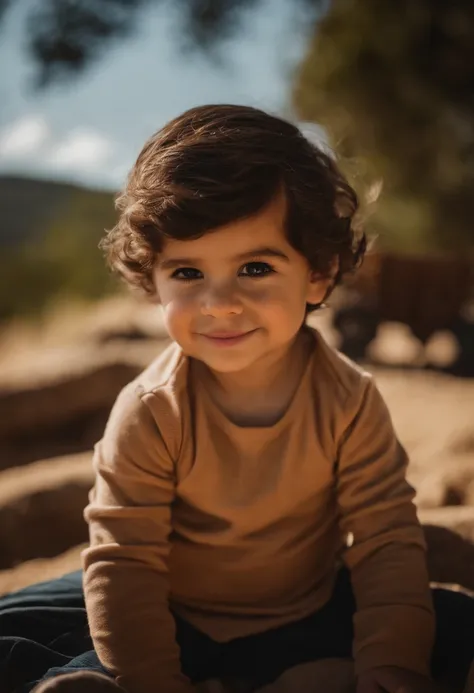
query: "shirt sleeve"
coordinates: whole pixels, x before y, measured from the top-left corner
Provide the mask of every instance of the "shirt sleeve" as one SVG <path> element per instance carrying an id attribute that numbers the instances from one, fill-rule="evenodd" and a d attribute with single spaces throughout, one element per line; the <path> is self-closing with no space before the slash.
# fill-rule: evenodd
<path id="1" fill-rule="evenodd" d="M 122 392 L 113 408 L 102 440 L 96 445 L 93 460 L 96 478 L 84 516 L 89 525 L 90 545 L 82 554 L 86 608 L 94 647 L 103 665 L 115 675 L 118 683 L 130 693 L 147 693 L 151 690 L 166 693 L 189 693 L 194 689 L 181 672 L 179 647 L 176 642 L 175 623 L 168 605 L 169 590 L 167 561 L 170 549 L 171 507 L 175 493 L 175 476 L 174 465 L 158 426 L 146 403 L 146 398 L 156 395 L 144 395 L 129 386 Z"/>
<path id="2" fill-rule="evenodd" d="M 406 480 L 407 455 L 396 437 L 387 407 L 369 375 L 365 375 L 354 413 L 339 445 L 337 490 L 341 532 L 346 541 L 343 558 L 350 571 L 356 602 L 354 649 L 355 666 L 358 674 L 374 667 L 386 665 L 398 666 L 427 675 L 434 636 L 434 616 L 426 564 L 426 549 L 423 531 L 419 523 L 413 501 L 415 493 Z"/>

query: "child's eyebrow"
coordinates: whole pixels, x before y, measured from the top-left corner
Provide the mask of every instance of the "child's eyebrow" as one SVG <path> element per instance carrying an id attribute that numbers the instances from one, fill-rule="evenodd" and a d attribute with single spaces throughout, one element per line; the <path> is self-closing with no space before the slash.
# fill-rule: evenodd
<path id="1" fill-rule="evenodd" d="M 277 248 L 269 247 L 258 247 L 232 257 L 230 261 L 241 261 L 253 257 L 269 257 L 278 258 L 290 263 L 289 257 L 282 251 Z M 183 257 L 180 258 L 171 258 L 161 261 L 159 264 L 160 269 L 165 270 L 175 269 L 179 267 L 193 267 L 203 263 L 199 258 Z"/>
<path id="2" fill-rule="evenodd" d="M 282 251 L 277 248 L 265 246 L 266 247 L 262 247 L 256 248 L 236 256 L 232 259 L 236 261 L 241 261 L 251 257 L 274 257 L 282 259 L 290 263 L 289 257 Z"/>

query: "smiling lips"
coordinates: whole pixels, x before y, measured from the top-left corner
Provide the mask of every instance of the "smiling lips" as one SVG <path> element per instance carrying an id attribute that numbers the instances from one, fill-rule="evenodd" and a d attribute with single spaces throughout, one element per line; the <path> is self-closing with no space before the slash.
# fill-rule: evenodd
<path id="1" fill-rule="evenodd" d="M 230 346 L 238 343 L 244 340 L 248 336 L 252 334 L 255 330 L 244 332 L 215 332 L 207 334 L 202 334 L 201 336 L 209 340 L 213 343 L 217 345 L 226 346 Z"/>

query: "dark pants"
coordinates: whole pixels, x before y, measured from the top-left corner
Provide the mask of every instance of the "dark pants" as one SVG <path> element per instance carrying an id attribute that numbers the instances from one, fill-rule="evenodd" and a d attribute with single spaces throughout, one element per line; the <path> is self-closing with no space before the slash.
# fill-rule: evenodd
<path id="1" fill-rule="evenodd" d="M 80 669 L 94 670 L 111 675 L 101 665 L 94 651 L 88 628 L 82 588 L 82 572 L 78 571 L 58 579 L 36 584 L 0 598 L 0 693 L 27 693 L 39 680 Z M 176 615 L 177 638 L 181 653 L 182 671 L 195 683 L 213 678 L 226 679 L 238 678 L 251 682 L 255 688 L 273 681 L 286 670 L 297 664 L 319 659 L 351 656 L 353 633 L 352 619 L 355 604 L 347 571 L 341 570 L 331 599 L 320 611 L 299 621 L 255 635 L 236 639 L 227 643 L 217 643 Z M 453 590 L 435 589 L 433 593 L 437 619 L 437 636 L 433 653 L 432 672 L 436 679 L 449 682 L 454 690 L 461 690 L 474 654 L 474 599 Z"/>

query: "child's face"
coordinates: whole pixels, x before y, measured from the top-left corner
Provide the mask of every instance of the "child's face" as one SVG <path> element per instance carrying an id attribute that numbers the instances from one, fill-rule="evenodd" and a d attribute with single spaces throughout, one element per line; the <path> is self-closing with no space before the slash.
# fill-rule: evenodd
<path id="1" fill-rule="evenodd" d="M 330 281 L 317 276 L 311 271 L 306 258 L 293 249 L 284 235 L 285 201 L 283 196 L 277 196 L 266 209 L 251 218 L 233 223 L 193 240 L 167 240 L 155 266 L 154 279 L 169 333 L 186 354 L 203 362 L 216 373 L 244 371 L 271 354 L 284 353 L 304 322 L 306 303 L 318 303 L 323 300 Z"/>

